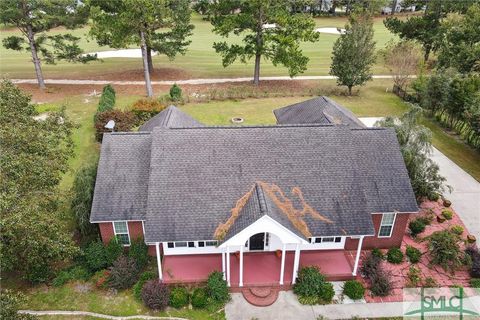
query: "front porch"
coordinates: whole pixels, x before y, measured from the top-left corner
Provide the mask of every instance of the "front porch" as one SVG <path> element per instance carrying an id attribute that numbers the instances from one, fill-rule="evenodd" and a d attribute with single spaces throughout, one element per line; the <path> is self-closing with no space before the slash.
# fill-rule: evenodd
<path id="1" fill-rule="evenodd" d="M 205 281 L 212 271 L 222 271 L 222 254 L 205 254 L 203 255 L 168 255 L 163 257 L 162 266 L 162 278 L 165 283 L 196 283 Z M 329 281 L 352 279 L 354 256 L 350 252 L 342 250 L 311 250 L 311 251 L 300 251 L 299 267 L 316 265 Z M 282 258 L 277 256 L 275 252 L 245 252 L 243 256 L 243 286 L 279 286 Z M 295 251 L 286 251 L 283 278 L 283 285 L 288 287 L 292 284 L 294 268 Z M 239 287 L 240 273 L 240 258 L 234 254 L 230 254 L 230 286 L 234 288 Z"/>

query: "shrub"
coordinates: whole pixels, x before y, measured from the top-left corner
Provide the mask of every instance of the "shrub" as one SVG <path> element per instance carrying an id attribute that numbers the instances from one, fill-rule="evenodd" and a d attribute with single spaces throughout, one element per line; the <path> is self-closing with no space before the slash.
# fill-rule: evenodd
<path id="1" fill-rule="evenodd" d="M 174 85 L 171 87 L 169 92 L 170 98 L 173 101 L 177 101 L 181 100 L 182 96 L 182 91 L 180 87 L 176 84 L 172 84 Z"/>
<path id="2" fill-rule="evenodd" d="M 97 169 L 97 163 L 95 162 L 82 167 L 76 173 L 71 190 L 72 196 L 70 207 L 76 222 L 76 226 L 84 238 L 85 236 L 98 236 L 98 228 L 96 224 L 90 223 L 90 213 L 92 205 L 93 195 L 95 185 Z"/>
<path id="3" fill-rule="evenodd" d="M 124 250 L 123 246 L 122 246 L 116 238 L 112 238 L 109 242 L 105 248 L 105 256 L 107 264 L 107 266 L 110 266 L 123 254 Z"/>
<path id="4" fill-rule="evenodd" d="M 365 258 L 362 263 L 361 269 L 360 270 L 361 272 L 365 277 L 369 278 L 374 274 L 375 274 L 380 264 L 381 260 L 382 259 L 375 255 L 371 251 Z"/>
<path id="5" fill-rule="evenodd" d="M 425 280 L 424 285 L 424 287 L 431 288 L 437 287 L 438 285 L 435 279 L 431 277 L 427 277 Z"/>
<path id="6" fill-rule="evenodd" d="M 480 278 L 472 278 L 470 281 L 470 283 L 471 287 L 476 288 L 480 288 Z"/>
<path id="7" fill-rule="evenodd" d="M 148 280 L 144 285 L 141 292 L 142 302 L 149 308 L 155 310 L 164 310 L 168 306 L 169 300 L 169 290 L 166 284 L 162 283 L 157 280 Z"/>
<path id="8" fill-rule="evenodd" d="M 91 280 L 95 285 L 98 288 L 106 288 L 107 286 L 110 275 L 110 271 L 106 270 L 99 270 L 101 271 L 97 271 L 92 277 Z"/>
<path id="9" fill-rule="evenodd" d="M 149 280 L 155 279 L 156 278 L 156 274 L 152 272 L 147 271 L 147 272 L 142 273 L 139 278 L 139 279 L 135 285 L 134 284 L 133 291 L 134 296 L 137 300 L 141 301 L 142 299 L 141 295 L 142 289 L 145 283 Z"/>
<path id="10" fill-rule="evenodd" d="M 403 260 L 403 254 L 400 248 L 393 247 L 389 249 L 387 253 L 387 261 L 394 264 L 400 264 Z"/>
<path id="11" fill-rule="evenodd" d="M 459 225 L 455 225 L 451 227 L 450 231 L 460 236 L 461 235 L 463 234 L 464 230 L 465 229 L 461 226 Z"/>
<path id="12" fill-rule="evenodd" d="M 52 284 L 53 286 L 57 287 L 61 286 L 70 281 L 75 280 L 81 280 L 85 281 L 89 279 L 91 277 L 91 273 L 83 267 L 81 266 L 75 266 L 75 267 L 65 270 L 60 271 L 57 276 L 53 279 Z"/>
<path id="13" fill-rule="evenodd" d="M 294 293 L 301 297 L 307 298 L 305 301 L 313 301 L 313 297 L 315 297 L 315 303 L 321 302 L 324 303 L 330 303 L 333 298 L 334 294 L 333 285 L 325 281 L 325 277 L 320 273 L 319 269 L 316 266 L 302 267 L 298 273 L 297 280 L 293 288 Z M 312 297 L 312 299 L 309 299 L 307 297 Z"/>
<path id="14" fill-rule="evenodd" d="M 21 305 L 25 302 L 26 298 L 22 293 L 18 292 L 14 292 L 8 289 L 6 290 L 0 290 L 0 319 L 11 320 L 33 320 L 38 318 L 36 316 L 23 314 L 18 314 L 18 311 Z"/>
<path id="15" fill-rule="evenodd" d="M 109 84 L 103 88 L 102 92 L 97 109 L 98 112 L 104 112 L 113 109 L 115 105 L 116 97 L 115 91 L 112 86 Z"/>
<path id="16" fill-rule="evenodd" d="M 414 237 L 416 237 L 416 236 L 424 231 L 426 226 L 423 220 L 419 218 L 412 220 L 409 223 L 410 234 Z"/>
<path id="17" fill-rule="evenodd" d="M 138 278 L 138 270 L 135 261 L 131 258 L 122 254 L 113 264 L 110 268 L 109 286 L 110 286 L 116 289 L 126 289 L 131 287 L 137 282 Z"/>
<path id="18" fill-rule="evenodd" d="M 94 241 L 87 246 L 84 251 L 85 263 L 87 267 L 91 272 L 95 272 L 102 269 L 106 268 L 108 265 L 108 261 L 107 263 L 105 248 L 102 242 L 98 241 Z"/>
<path id="19" fill-rule="evenodd" d="M 408 284 L 409 287 L 416 287 L 420 285 L 421 281 L 421 274 L 419 269 L 413 266 L 410 266 L 408 274 L 409 283 Z"/>
<path id="20" fill-rule="evenodd" d="M 301 304 L 306 305 L 314 305 L 318 303 L 319 302 L 319 298 L 316 296 L 298 296 L 298 300 Z"/>
<path id="21" fill-rule="evenodd" d="M 195 288 L 192 294 L 191 299 L 192 306 L 195 308 L 203 308 L 207 306 L 208 300 L 207 290 L 204 288 Z"/>
<path id="22" fill-rule="evenodd" d="M 419 217 L 417 219 L 424 223 L 426 225 L 430 225 L 435 218 L 436 216 L 433 210 L 429 209 L 429 210 L 426 214 Z"/>
<path id="23" fill-rule="evenodd" d="M 104 126 L 111 120 L 115 120 L 114 132 L 126 132 L 130 131 L 137 123 L 137 119 L 134 113 L 129 111 L 111 110 L 102 112 L 97 113 L 94 126 L 96 131 L 96 137 L 97 141 L 101 142 L 103 138 L 103 133 L 109 132 L 111 131 Z"/>
<path id="24" fill-rule="evenodd" d="M 406 250 L 406 254 L 409 259 L 410 262 L 413 263 L 418 263 L 420 260 L 422 254 L 420 250 L 412 246 L 408 245 L 407 244 Z"/>
<path id="25" fill-rule="evenodd" d="M 393 286 L 391 281 L 390 278 L 390 274 L 379 267 L 376 272 L 376 273 L 371 276 L 373 277 L 370 277 L 371 283 L 371 287 L 370 289 L 374 296 L 388 296 L 391 291 Z"/>
<path id="26" fill-rule="evenodd" d="M 189 294 L 186 288 L 184 287 L 174 287 L 170 292 L 170 297 L 169 302 L 170 306 L 174 307 L 175 308 L 181 308 L 188 305 L 189 301 Z"/>
<path id="27" fill-rule="evenodd" d="M 384 255 L 380 249 L 376 248 L 374 248 L 371 252 L 371 254 L 383 260 L 384 259 Z"/>
<path id="28" fill-rule="evenodd" d="M 476 247 L 472 245 L 466 248 L 465 252 L 471 259 L 471 264 L 470 275 L 474 278 L 480 278 L 480 253 L 477 247 Z"/>
<path id="29" fill-rule="evenodd" d="M 354 300 L 358 300 L 363 298 L 364 296 L 365 289 L 363 285 L 359 281 L 353 280 L 348 280 L 350 281 L 346 281 L 343 287 L 343 294 Z"/>
<path id="30" fill-rule="evenodd" d="M 230 297 L 227 285 L 227 282 L 223 278 L 223 273 L 218 271 L 214 271 L 208 276 L 207 285 L 207 291 L 210 298 L 217 302 L 224 303 L 230 300 Z"/>
<path id="31" fill-rule="evenodd" d="M 159 101 L 154 99 L 139 99 L 131 106 L 131 110 L 136 116 L 139 121 L 144 122 L 156 115 L 165 109 L 165 105 Z"/>
<path id="32" fill-rule="evenodd" d="M 449 270 L 453 271 L 459 267 L 462 263 L 462 253 L 459 244 L 460 240 L 459 236 L 447 230 L 435 232 L 428 237 L 429 242 L 428 245 L 428 249 L 431 256 L 431 263 L 436 264 L 442 266 L 445 270 Z"/>
<path id="33" fill-rule="evenodd" d="M 128 254 L 137 264 L 139 270 L 143 270 L 147 265 L 149 260 L 148 251 L 148 247 L 145 243 L 143 239 L 144 238 L 138 238 L 134 240 L 133 240 L 129 249 Z"/>
<path id="34" fill-rule="evenodd" d="M 453 217 L 453 212 L 451 210 L 445 209 L 441 211 L 441 213 L 443 217 L 447 220 L 451 220 Z"/>

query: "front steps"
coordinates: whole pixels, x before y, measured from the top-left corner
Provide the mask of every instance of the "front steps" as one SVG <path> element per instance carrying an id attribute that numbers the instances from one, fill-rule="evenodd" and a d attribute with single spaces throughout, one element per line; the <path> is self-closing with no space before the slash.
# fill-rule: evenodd
<path id="1" fill-rule="evenodd" d="M 242 294 L 246 301 L 255 306 L 261 307 L 265 307 L 273 304 L 277 300 L 279 292 L 280 287 L 264 286 L 256 286 L 254 287 L 246 287 L 241 290 Z"/>

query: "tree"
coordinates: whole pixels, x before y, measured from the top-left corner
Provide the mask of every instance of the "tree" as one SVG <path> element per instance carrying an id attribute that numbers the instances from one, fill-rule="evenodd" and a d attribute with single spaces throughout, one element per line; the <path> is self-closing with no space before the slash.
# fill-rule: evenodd
<path id="1" fill-rule="evenodd" d="M 363 13 L 364 14 L 355 13 L 349 19 L 350 23 L 346 25 L 346 32 L 338 38 L 333 47 L 333 54 L 330 74 L 336 76 L 338 85 L 348 86 L 349 95 L 351 95 L 353 86 L 362 85 L 372 78 L 371 67 L 376 60 L 375 53 L 375 43 L 373 40 L 373 25 L 370 15 Z"/>
<path id="2" fill-rule="evenodd" d="M 34 107 L 30 102 L 31 98 L 6 79 L 0 85 L 0 139 L 1 143 L 0 164 L 1 168 L 0 175 L 2 182 L 0 186 L 0 227 L 2 231 L 0 235 L 0 263 L 3 271 L 16 271 L 29 280 L 34 282 L 48 279 L 52 266 L 59 262 L 72 257 L 77 250 L 65 225 L 66 218 L 60 208 L 63 198 L 59 196 L 58 185 L 62 176 L 68 169 L 68 160 L 73 153 L 73 142 L 71 136 L 72 124 L 63 111 L 50 113 L 47 119 L 42 121 L 32 118 L 37 114 Z"/>
<path id="3" fill-rule="evenodd" d="M 442 24 L 442 30 L 445 36 L 442 39 L 438 52 L 438 59 L 439 67 L 444 68 L 452 67 L 463 73 L 475 71 L 480 71 L 480 5 L 477 4 L 470 7 L 464 16 L 452 16 L 446 19 Z"/>
<path id="4" fill-rule="evenodd" d="M 106 45 L 116 48 L 126 48 L 132 45 L 140 46 L 142 54 L 143 65 L 147 96 L 154 96 L 150 78 L 153 71 L 153 65 L 151 53 L 155 51 L 172 59 L 178 54 L 184 54 L 191 41 L 186 39 L 192 34 L 193 26 L 190 22 L 191 11 L 188 0 L 178 0 L 174 1 L 164 0 L 90 0 L 92 24 L 89 34 L 101 45 Z"/>
<path id="5" fill-rule="evenodd" d="M 385 63 L 391 74 L 392 74 L 394 83 L 400 88 L 405 90 L 405 89 L 409 82 L 411 75 L 416 75 L 420 61 L 420 51 L 412 41 L 401 41 L 399 42 L 389 42 L 386 47 L 384 57 Z"/>
<path id="6" fill-rule="evenodd" d="M 431 133 L 429 129 L 423 126 L 418 124 L 421 108 L 412 105 L 412 108 L 401 117 L 399 118 L 388 117 L 376 124 L 382 127 L 389 127 L 395 129 L 397 137 L 414 192 L 418 200 L 424 197 L 430 198 L 434 198 L 445 190 L 445 178 L 440 175 L 438 165 L 433 162 L 429 157 L 432 149 L 431 142 Z"/>
<path id="7" fill-rule="evenodd" d="M 420 43 L 424 50 L 424 60 L 427 61 L 431 52 L 437 50 L 439 46 L 439 42 L 443 36 L 443 32 L 441 26 L 441 21 L 451 12 L 465 12 L 470 5 L 477 0 L 462 0 L 456 1 L 434 0 L 424 1 L 414 1 L 417 6 L 425 5 L 426 8 L 422 16 L 412 16 L 405 20 L 401 20 L 395 17 L 389 17 L 384 22 L 385 26 L 392 32 L 396 34 L 402 39 L 414 40 Z"/>
<path id="8" fill-rule="evenodd" d="M 83 51 L 79 48 L 78 44 L 79 38 L 67 33 L 67 34 L 48 35 L 47 32 L 53 28 L 60 27 L 64 27 L 71 29 L 79 26 L 87 22 L 88 17 L 88 13 L 84 6 L 79 1 L 73 0 L 0 0 L 0 21 L 3 23 L 11 24 L 17 27 L 21 32 L 23 36 L 9 36 L 3 39 L 3 45 L 5 48 L 19 51 L 24 50 L 30 50 L 39 87 L 45 90 L 45 84 L 41 67 L 41 59 L 48 64 L 54 64 L 56 60 L 65 60 L 71 62 L 80 62 L 85 63 L 96 58 L 96 56 L 88 55 L 82 55 Z"/>
<path id="9" fill-rule="evenodd" d="M 97 168 L 97 163 L 95 162 L 79 169 L 75 177 L 71 191 L 72 192 L 71 209 L 76 221 L 77 227 L 80 232 L 83 236 L 95 235 L 98 231 L 96 225 L 90 223 L 90 215 L 96 178 Z"/>
<path id="10" fill-rule="evenodd" d="M 222 57 L 223 66 L 227 67 L 238 59 L 243 63 L 255 56 L 255 64 L 253 81 L 255 85 L 259 84 L 261 57 L 271 60 L 274 66 L 281 64 L 287 68 L 290 76 L 292 77 L 306 70 L 309 59 L 305 56 L 300 48 L 300 42 L 305 41 L 314 42 L 318 40 L 319 36 L 315 29 L 315 24 L 311 16 L 300 13 L 292 13 L 287 9 L 291 1 L 285 0 L 274 1 L 268 0 L 253 0 L 249 1 L 221 0 L 212 4 L 211 11 L 211 22 L 214 27 L 213 31 L 223 37 L 227 37 L 231 34 L 242 37 L 242 43 L 229 44 L 225 41 L 215 42 L 213 47 Z"/>

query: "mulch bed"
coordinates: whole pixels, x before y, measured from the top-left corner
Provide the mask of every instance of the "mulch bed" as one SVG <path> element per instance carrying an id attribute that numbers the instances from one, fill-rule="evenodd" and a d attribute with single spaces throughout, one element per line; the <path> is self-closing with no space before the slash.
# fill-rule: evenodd
<path id="1" fill-rule="evenodd" d="M 455 286 L 470 287 L 469 282 L 471 278 L 467 267 L 462 267 L 453 274 L 436 265 L 431 265 L 427 246 L 429 241 L 423 240 L 434 232 L 449 229 L 455 225 L 459 225 L 465 228 L 461 238 L 465 240 L 468 234 L 467 229 L 460 218 L 455 212 L 451 206 L 449 209 L 454 212 L 453 218 L 440 224 L 435 218 L 430 225 L 427 225 L 425 231 L 423 232 L 414 239 L 407 233 L 404 235 L 401 247 L 402 252 L 404 253 L 408 244 L 420 250 L 423 254 L 419 263 L 414 264 L 410 263 L 405 254 L 404 261 L 400 264 L 393 264 L 386 261 L 382 262 L 384 269 L 390 272 L 394 288 L 389 296 L 383 297 L 374 297 L 368 289 L 365 294 L 365 302 L 396 302 L 403 301 L 403 288 L 409 287 L 409 280 L 408 275 L 410 266 L 414 266 L 420 270 L 421 281 L 423 285 L 426 278 L 430 277 L 434 279 L 438 287 L 448 287 Z M 411 215 L 410 220 L 414 219 L 422 215 L 433 214 L 439 217 L 444 208 L 442 200 L 438 201 L 425 201 L 420 206 L 420 213 L 417 215 Z M 360 281 L 368 288 L 369 286 L 368 281 L 360 276 L 356 279 Z M 466 244 L 462 242 L 460 246 L 463 251 L 465 248 Z M 369 252 L 365 250 L 362 254 L 362 258 Z M 385 254 L 388 250 L 382 250 Z"/>

